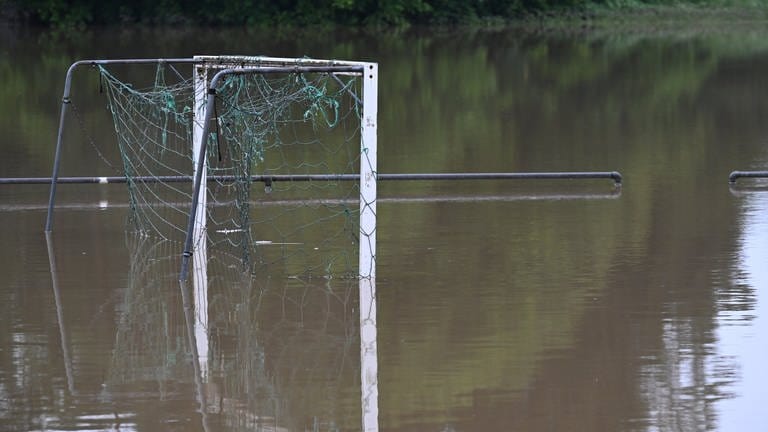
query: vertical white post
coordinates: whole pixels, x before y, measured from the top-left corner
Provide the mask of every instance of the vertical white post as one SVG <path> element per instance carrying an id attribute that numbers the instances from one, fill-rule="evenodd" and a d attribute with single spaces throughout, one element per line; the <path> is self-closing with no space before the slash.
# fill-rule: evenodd
<path id="1" fill-rule="evenodd" d="M 193 293 L 195 316 L 194 327 L 197 349 L 200 360 L 201 375 L 205 381 L 207 376 L 208 364 L 208 338 L 207 331 L 208 327 L 207 280 L 207 252 L 206 229 L 207 172 L 203 169 L 196 213 L 193 232 Z M 193 175 L 197 175 L 198 157 L 203 141 L 203 120 L 205 116 L 208 80 L 208 70 L 204 66 L 194 65 L 194 102 L 193 113 L 194 117 L 193 126 Z"/>
<path id="2" fill-rule="evenodd" d="M 377 95 L 378 65 L 374 63 L 366 63 L 363 75 L 363 107 L 361 131 L 360 194 L 359 296 L 361 359 L 361 391 L 363 432 L 378 432 L 378 373 L 377 350 L 376 295 L 376 208 L 377 186 Z"/>

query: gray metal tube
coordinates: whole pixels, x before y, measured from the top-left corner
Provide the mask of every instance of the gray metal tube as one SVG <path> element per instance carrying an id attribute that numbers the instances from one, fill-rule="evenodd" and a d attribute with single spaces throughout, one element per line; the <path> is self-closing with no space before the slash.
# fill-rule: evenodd
<path id="1" fill-rule="evenodd" d="M 67 106 L 70 102 L 70 95 L 73 70 L 83 62 L 75 62 L 69 68 L 66 75 L 62 100 L 60 119 L 57 136 L 57 140 L 55 150 L 54 163 L 51 175 L 49 201 L 45 228 L 45 232 L 52 232 L 53 214 L 53 209 L 55 200 L 57 180 L 60 166 L 62 140 L 66 115 L 66 110 Z"/>
<path id="2" fill-rule="evenodd" d="M 201 142 L 195 174 L 192 201 L 182 258 L 182 262 L 179 279 L 181 282 L 186 281 L 186 277 L 188 269 L 189 261 L 192 255 L 192 251 L 193 233 L 199 199 L 199 194 L 202 181 L 202 170 L 205 169 L 205 157 L 207 150 L 207 138 L 210 131 L 210 122 L 215 102 L 215 89 L 212 82 L 210 89 L 209 87 L 206 103 L 205 113 L 203 119 L 203 127 L 201 135 Z"/>
<path id="3" fill-rule="evenodd" d="M 764 178 L 768 177 L 768 171 L 732 171 L 729 176 L 729 183 L 734 184 L 740 178 Z"/>
<path id="4" fill-rule="evenodd" d="M 515 179 L 519 180 L 532 179 L 595 179 L 608 178 L 613 180 L 617 184 L 621 184 L 623 179 L 619 172 L 613 171 L 611 172 L 541 172 L 505 173 L 425 173 L 403 174 L 379 174 L 376 180 L 482 180 L 508 180 Z"/>
<path id="5" fill-rule="evenodd" d="M 414 181 L 501 180 L 554 179 L 613 179 L 615 183 L 620 184 L 623 180 L 621 174 L 617 172 L 568 172 L 494 173 L 394 173 L 390 174 L 380 173 L 376 176 L 378 181 Z M 250 181 L 267 183 L 276 182 L 329 181 L 354 181 L 359 180 L 359 174 L 276 174 L 272 175 L 250 175 Z M 90 176 L 79 176 L 75 177 L 57 177 L 56 184 L 110 184 L 127 183 L 128 178 L 123 176 L 108 176 L 104 177 Z M 173 183 L 194 182 L 194 176 L 182 175 L 169 175 L 165 176 L 135 176 L 130 179 L 135 182 L 152 183 L 160 182 Z M 0 178 L 0 185 L 7 184 L 23 184 L 27 185 L 42 184 L 49 184 L 53 181 L 51 177 L 23 177 L 19 178 Z M 225 181 L 235 181 L 241 178 L 232 175 L 211 175 L 206 177 L 208 182 Z"/>

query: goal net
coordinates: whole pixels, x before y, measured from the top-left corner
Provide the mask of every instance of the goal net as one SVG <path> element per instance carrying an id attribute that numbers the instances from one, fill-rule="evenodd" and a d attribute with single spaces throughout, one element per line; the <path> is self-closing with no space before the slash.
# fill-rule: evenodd
<path id="1" fill-rule="evenodd" d="M 107 64 L 96 64 L 114 124 L 130 195 L 130 223 L 137 231 L 173 241 L 186 241 L 185 255 L 208 248 L 238 256 L 243 270 L 257 273 L 260 267 L 269 266 L 271 274 L 281 273 L 287 277 L 371 277 L 375 275 L 376 149 L 376 89 L 377 71 L 375 63 L 257 57 L 231 57 L 195 56 L 192 75 L 183 73 L 186 67 L 158 61 L 147 83 L 122 77 Z M 199 192 L 194 194 L 192 179 L 200 183 Z"/>

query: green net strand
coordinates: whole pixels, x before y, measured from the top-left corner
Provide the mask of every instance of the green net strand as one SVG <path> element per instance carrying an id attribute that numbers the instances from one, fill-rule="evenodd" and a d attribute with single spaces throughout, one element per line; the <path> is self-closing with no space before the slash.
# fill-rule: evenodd
<path id="1" fill-rule="evenodd" d="M 326 125 L 330 128 L 335 127 L 338 121 L 339 107 L 339 103 L 337 99 L 338 95 L 328 95 L 326 83 L 322 82 L 322 86 L 315 86 L 308 82 L 303 74 L 299 74 L 298 78 L 304 86 L 304 90 L 307 94 L 309 102 L 309 108 L 304 112 L 304 120 L 313 120 L 313 125 L 317 114 L 321 115 Z M 333 110 L 333 116 L 328 116 L 327 109 Z"/>

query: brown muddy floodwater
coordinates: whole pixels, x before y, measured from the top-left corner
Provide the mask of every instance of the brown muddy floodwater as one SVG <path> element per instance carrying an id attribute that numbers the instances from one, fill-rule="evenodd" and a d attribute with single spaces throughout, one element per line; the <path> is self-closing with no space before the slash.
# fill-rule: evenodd
<path id="1" fill-rule="evenodd" d="M 28 31 L 0 29 L 0 177 L 49 177 L 64 77 L 70 62 L 86 58 L 179 57 L 201 54 L 236 54 L 350 59 L 379 62 L 378 169 L 380 173 L 620 171 L 625 181 L 620 190 L 609 180 L 561 181 L 380 182 L 377 215 L 378 427 L 387 431 L 768 431 L 768 368 L 768 182 L 745 179 L 729 187 L 731 170 L 768 170 L 768 34 L 745 30 L 651 34 L 530 34 L 510 30 L 397 32 L 377 35 L 322 31 L 291 34 L 229 30 L 115 30 L 81 34 L 70 40 Z M 203 296 L 176 282 L 180 245 L 134 234 L 126 225 L 130 212 L 125 185 L 60 185 L 55 227 L 48 243 L 43 232 L 48 186 L 0 186 L 0 430 L 249 431 L 354 431 L 362 428 L 358 281 L 304 273 L 299 260 L 249 282 L 210 247 L 209 291 Z M 118 175 L 122 166 L 100 79 L 86 72 L 75 77 L 61 175 Z"/>

